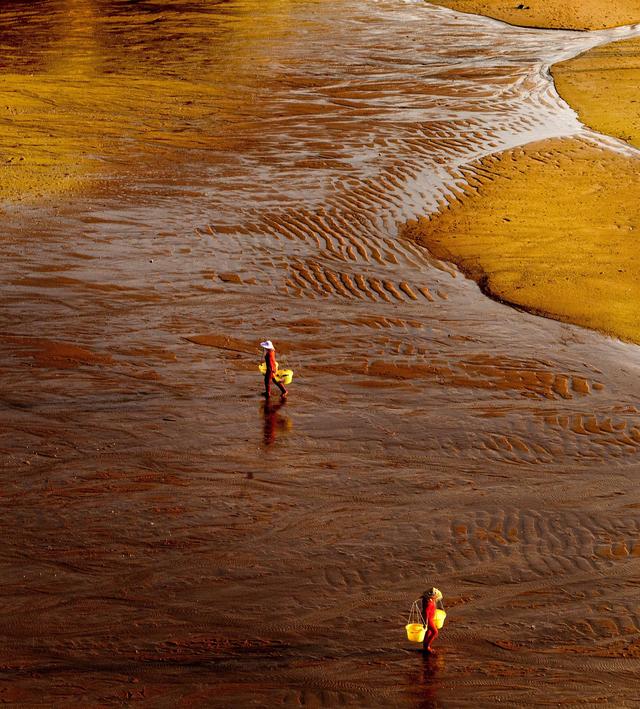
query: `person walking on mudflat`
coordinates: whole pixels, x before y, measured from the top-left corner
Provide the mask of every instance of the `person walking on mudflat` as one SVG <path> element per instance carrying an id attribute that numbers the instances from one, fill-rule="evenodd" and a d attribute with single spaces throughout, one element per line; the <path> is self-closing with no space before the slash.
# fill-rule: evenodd
<path id="1" fill-rule="evenodd" d="M 264 377 L 265 387 L 265 391 L 263 395 L 268 399 L 271 394 L 271 385 L 273 381 L 280 390 L 282 398 L 286 398 L 288 394 L 287 390 L 281 382 L 276 379 L 277 366 L 275 348 L 273 344 L 269 339 L 260 343 L 260 345 L 265 351 L 265 363 L 266 369 Z"/>
<path id="2" fill-rule="evenodd" d="M 436 609 L 445 610 L 442 603 L 443 595 L 437 588 L 433 587 L 431 589 L 424 591 L 421 597 L 422 605 L 422 614 L 426 628 L 426 631 L 423 642 L 423 651 L 427 653 L 433 653 L 432 644 L 437 637 L 439 633 L 436 623 Z"/>

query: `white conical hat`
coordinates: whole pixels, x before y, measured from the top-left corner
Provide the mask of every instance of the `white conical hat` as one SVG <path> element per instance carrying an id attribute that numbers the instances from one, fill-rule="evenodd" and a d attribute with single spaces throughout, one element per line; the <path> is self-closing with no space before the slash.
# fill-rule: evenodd
<path id="1" fill-rule="evenodd" d="M 260 343 L 260 346 L 265 349 L 269 350 L 273 350 L 275 349 L 271 341 L 270 340 L 266 340 L 266 341 Z"/>

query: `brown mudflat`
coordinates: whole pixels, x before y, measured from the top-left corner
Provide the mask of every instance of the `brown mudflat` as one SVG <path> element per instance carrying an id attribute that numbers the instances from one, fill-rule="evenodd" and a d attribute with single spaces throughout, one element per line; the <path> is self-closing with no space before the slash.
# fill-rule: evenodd
<path id="1" fill-rule="evenodd" d="M 543 85 L 538 62 L 585 41 L 499 26 L 420 5 L 391 2 L 297 3 L 235 2 L 95 3 L 67 1 L 17 5 L 0 19 L 4 51 L 15 59 L 6 78 L 30 153 L 3 165 L 2 364 L 0 698 L 10 706 L 326 706 L 479 707 L 557 704 L 633 706 L 639 693 L 638 639 L 640 394 L 638 349 L 592 331 L 516 310 L 484 297 L 473 282 L 401 233 L 414 215 L 446 208 L 454 191 L 482 189 L 479 159 L 533 139 L 575 130 L 574 117 Z M 406 639 L 403 628 L 411 601 L 433 583 L 443 590 L 449 615 L 434 657 L 425 659 Z M 295 374 L 288 401 L 261 401 L 258 343 L 269 336 Z M 3 148 L 16 144 L 16 124 L 7 122 Z M 72 188 L 62 180 L 67 165 L 76 166 Z M 553 165 L 559 152 L 536 156 Z"/>

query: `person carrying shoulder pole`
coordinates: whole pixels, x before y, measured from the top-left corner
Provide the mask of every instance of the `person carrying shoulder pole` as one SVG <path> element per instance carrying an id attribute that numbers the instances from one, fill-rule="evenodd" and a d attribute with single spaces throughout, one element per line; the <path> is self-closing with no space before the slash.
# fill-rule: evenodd
<path id="1" fill-rule="evenodd" d="M 288 392 L 284 385 L 276 379 L 277 366 L 275 348 L 273 344 L 269 339 L 260 343 L 260 345 L 265 351 L 265 362 L 266 370 L 264 379 L 265 385 L 265 391 L 263 395 L 268 399 L 271 394 L 271 384 L 273 381 L 280 390 L 282 398 L 286 398 L 288 393 Z"/>

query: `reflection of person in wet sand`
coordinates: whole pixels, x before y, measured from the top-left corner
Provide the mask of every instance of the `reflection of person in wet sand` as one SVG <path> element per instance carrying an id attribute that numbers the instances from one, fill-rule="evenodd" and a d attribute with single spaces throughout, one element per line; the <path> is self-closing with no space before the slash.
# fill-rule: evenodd
<path id="1" fill-rule="evenodd" d="M 271 404 L 267 398 L 264 403 L 264 411 L 263 409 L 264 421 L 263 438 L 265 446 L 269 446 L 275 442 L 277 431 L 286 430 L 291 426 L 289 419 L 285 416 L 278 414 L 278 411 L 287 403 L 283 400 L 276 404 Z"/>
<path id="2" fill-rule="evenodd" d="M 438 700 L 440 685 L 438 681 L 438 675 L 444 667 L 444 661 L 442 656 L 435 653 L 425 653 L 422 658 L 419 669 L 415 677 L 411 678 L 414 692 L 413 697 L 416 701 L 412 701 L 411 705 L 416 707 L 416 709 L 435 709 L 442 705 Z"/>
<path id="3" fill-rule="evenodd" d="M 265 385 L 265 389 L 264 396 L 268 399 L 271 393 L 271 384 L 272 382 L 276 384 L 280 390 L 282 398 L 286 398 L 288 392 L 284 385 L 276 379 L 277 365 L 275 351 L 275 347 L 269 339 L 260 343 L 260 345 L 265 351 L 265 360 L 266 370 L 264 379 Z"/>
<path id="4" fill-rule="evenodd" d="M 442 603 L 443 595 L 437 588 L 433 587 L 423 592 L 421 599 L 422 603 L 422 613 L 427 630 L 423 642 L 423 650 L 427 653 L 433 653 L 432 644 L 437 637 L 439 632 L 435 621 L 436 609 L 445 610 Z"/>

